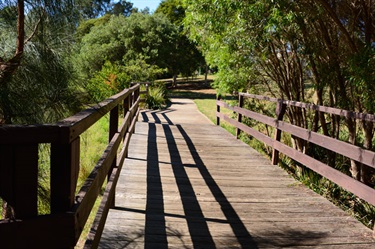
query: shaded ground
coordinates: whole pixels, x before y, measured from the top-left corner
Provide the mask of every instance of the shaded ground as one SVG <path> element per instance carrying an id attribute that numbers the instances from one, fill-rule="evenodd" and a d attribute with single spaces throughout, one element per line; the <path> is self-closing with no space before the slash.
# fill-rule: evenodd
<path id="1" fill-rule="evenodd" d="M 178 98 L 199 99 L 215 99 L 216 97 L 217 91 L 211 87 L 213 80 L 209 79 L 206 83 L 204 79 L 197 79 L 193 80 L 178 80 L 176 87 L 169 86 L 168 88 L 170 92 L 168 98 Z M 232 95 L 228 95 L 223 98 L 230 100 L 238 99 L 238 96 Z"/>

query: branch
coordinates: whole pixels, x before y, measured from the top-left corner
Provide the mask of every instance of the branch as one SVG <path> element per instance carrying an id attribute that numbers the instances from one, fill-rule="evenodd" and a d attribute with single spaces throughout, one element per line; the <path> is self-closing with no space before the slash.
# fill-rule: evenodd
<path id="1" fill-rule="evenodd" d="M 323 7 L 327 11 L 329 15 L 336 24 L 341 31 L 342 31 L 344 36 L 346 37 L 350 47 L 351 48 L 353 52 L 357 52 L 357 49 L 355 44 L 349 33 L 345 27 L 343 25 L 335 12 L 326 0 L 317 0 Z"/>
<path id="2" fill-rule="evenodd" d="M 37 32 L 39 25 L 41 22 L 42 18 L 40 18 L 35 26 L 33 31 L 27 39 L 25 40 L 24 45 L 25 45 L 34 37 Z"/>

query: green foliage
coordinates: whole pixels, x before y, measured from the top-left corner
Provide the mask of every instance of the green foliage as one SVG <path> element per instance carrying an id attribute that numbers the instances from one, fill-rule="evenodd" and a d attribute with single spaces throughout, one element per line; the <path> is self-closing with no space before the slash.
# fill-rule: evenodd
<path id="1" fill-rule="evenodd" d="M 146 108 L 155 110 L 158 109 L 160 110 L 166 107 L 168 99 L 167 94 L 168 96 L 168 92 L 166 87 L 164 83 L 160 82 L 161 83 L 154 83 L 150 86 L 148 94 L 148 96 L 146 99 Z"/>
<path id="2" fill-rule="evenodd" d="M 109 119 L 108 115 L 102 118 L 91 127 L 85 132 L 81 136 L 81 143 L 80 166 L 80 170 L 78 179 L 77 190 L 78 191 L 91 172 L 102 155 L 108 143 Z"/>
<path id="3" fill-rule="evenodd" d="M 86 88 L 91 97 L 96 101 L 99 102 L 117 93 L 130 86 L 130 82 L 131 80 L 129 76 L 124 71 L 120 65 L 114 64 L 110 63 L 112 62 L 107 61 L 103 66 L 101 70 L 94 73 L 93 77 L 89 81 Z"/>
<path id="4" fill-rule="evenodd" d="M 38 174 L 38 213 L 41 214 L 49 214 L 50 212 L 50 156 L 50 145 L 48 144 L 40 144 L 39 147 L 39 160 L 38 165 L 39 163 Z"/>
<path id="5" fill-rule="evenodd" d="M 355 91 L 353 96 L 357 99 L 360 99 L 364 106 L 365 110 L 370 113 L 375 113 L 375 102 L 374 98 L 375 90 L 375 73 L 373 69 L 375 68 L 375 48 L 373 45 L 372 47 L 368 46 L 354 55 L 349 58 L 349 62 L 348 73 L 350 76 L 350 83 L 352 87 Z"/>
<path id="6" fill-rule="evenodd" d="M 111 0 L 80 0 L 78 1 L 77 2 L 77 6 L 76 6 L 78 10 L 84 18 L 94 18 L 111 10 Z"/>
<path id="7" fill-rule="evenodd" d="M 198 48 L 197 44 L 187 38 L 186 34 L 183 28 L 183 20 L 185 16 L 185 9 L 182 5 L 182 0 L 163 0 L 155 12 L 156 13 L 165 15 L 176 27 L 178 31 L 176 39 L 175 46 L 174 50 L 170 53 L 168 69 L 169 73 L 173 76 L 176 76 L 181 73 L 183 76 L 187 77 L 193 75 L 198 68 L 206 65 L 204 58 Z"/>
<path id="8" fill-rule="evenodd" d="M 148 15 L 139 13 L 135 13 L 128 17 L 121 16 L 111 16 L 108 21 L 101 22 L 91 27 L 90 32 L 83 36 L 76 54 L 72 58 L 76 69 L 80 74 L 83 79 L 87 80 L 88 84 L 87 88 L 93 93 L 95 100 L 109 96 L 116 91 L 121 90 L 131 82 L 150 81 L 156 79 L 158 75 L 163 74 L 171 64 L 170 55 L 174 51 L 174 45 L 177 33 L 176 27 L 170 23 L 168 19 L 161 15 Z M 119 83 L 112 84 L 111 81 L 115 76 Z"/>
<path id="9" fill-rule="evenodd" d="M 80 103 L 81 99 L 77 93 L 77 89 L 78 83 L 73 80 L 74 75 L 70 66 L 64 58 L 68 50 L 65 46 L 64 41 L 52 37 L 48 38 L 41 33 L 32 40 L 25 48 L 22 65 L 7 84 L 0 86 L 0 111 L 6 112 L 10 116 L 13 123 L 37 123 L 54 122 L 75 112 L 80 108 Z M 2 53 L 7 55 L 12 53 L 12 48 L 9 44 L 14 40 L 11 38 L 17 35 L 9 30 L 5 30 L 7 35 L 0 38 L 5 46 L 1 47 Z"/>
<path id="10" fill-rule="evenodd" d="M 121 15 L 128 16 L 132 13 L 133 7 L 133 3 L 129 2 L 125 0 L 121 0 L 116 3 L 113 3 L 113 6 L 111 11 L 109 12 L 115 15 Z"/>
<path id="11" fill-rule="evenodd" d="M 178 26 L 180 26 L 183 24 L 183 20 L 185 16 L 185 10 L 182 5 L 182 1 L 180 0 L 163 0 L 159 5 L 155 12 L 156 13 L 161 13 L 167 16 L 170 21 L 174 24 Z"/>
<path id="12" fill-rule="evenodd" d="M 109 21 L 111 17 L 111 15 L 109 14 L 107 14 L 103 16 L 95 19 L 91 19 L 83 21 L 79 24 L 75 33 L 76 38 L 78 42 L 81 42 L 82 37 L 90 32 L 91 28 L 97 26 L 103 25 Z"/>

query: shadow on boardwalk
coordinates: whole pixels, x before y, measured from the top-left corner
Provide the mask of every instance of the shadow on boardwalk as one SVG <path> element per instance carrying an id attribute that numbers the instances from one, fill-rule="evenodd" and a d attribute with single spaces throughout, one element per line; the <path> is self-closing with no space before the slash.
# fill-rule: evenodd
<path id="1" fill-rule="evenodd" d="M 138 123 L 117 189 L 116 200 L 116 207 L 110 212 L 100 246 L 102 248 L 273 248 L 287 247 L 298 248 L 304 247 L 317 248 L 370 248 L 373 244 L 364 232 L 370 232 L 353 219 L 321 197 L 302 187 L 281 170 L 271 164 L 265 159 L 240 141 L 236 140 L 220 128 L 214 126 L 200 116 L 192 102 L 179 98 L 168 110 L 143 112 L 141 116 L 143 122 Z"/>

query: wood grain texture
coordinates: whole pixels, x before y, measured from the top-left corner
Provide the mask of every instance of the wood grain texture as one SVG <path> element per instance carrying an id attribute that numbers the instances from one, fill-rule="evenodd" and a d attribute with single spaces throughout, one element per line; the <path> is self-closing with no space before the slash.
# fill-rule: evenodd
<path id="1" fill-rule="evenodd" d="M 374 248 L 375 244 L 370 230 L 325 199 L 295 181 L 288 174 L 252 149 L 221 128 L 214 125 L 198 111 L 192 101 L 184 99 L 173 99 L 172 104 L 167 110 L 142 112 L 129 146 L 128 156 L 124 163 L 116 189 L 116 207 L 110 210 L 99 248 L 282 248 Z"/>

